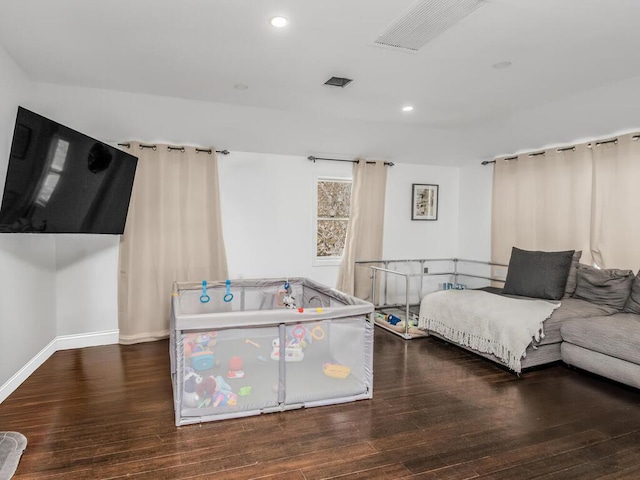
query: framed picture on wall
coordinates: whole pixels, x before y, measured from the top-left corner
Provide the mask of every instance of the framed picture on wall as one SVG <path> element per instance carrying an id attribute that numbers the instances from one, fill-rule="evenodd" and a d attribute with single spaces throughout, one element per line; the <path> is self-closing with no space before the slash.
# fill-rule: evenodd
<path id="1" fill-rule="evenodd" d="M 429 220 L 434 221 L 438 219 L 438 202 L 439 186 L 437 185 L 425 184 L 412 184 L 412 201 L 411 220 Z"/>

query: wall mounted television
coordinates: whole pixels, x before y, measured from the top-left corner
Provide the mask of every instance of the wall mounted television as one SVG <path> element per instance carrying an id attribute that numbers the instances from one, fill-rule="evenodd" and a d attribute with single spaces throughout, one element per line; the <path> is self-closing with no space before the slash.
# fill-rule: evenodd
<path id="1" fill-rule="evenodd" d="M 95 234 L 123 234 L 138 159 L 129 154 L 19 106 L 17 115 L 0 212 L 0 233 L 72 233 Z"/>

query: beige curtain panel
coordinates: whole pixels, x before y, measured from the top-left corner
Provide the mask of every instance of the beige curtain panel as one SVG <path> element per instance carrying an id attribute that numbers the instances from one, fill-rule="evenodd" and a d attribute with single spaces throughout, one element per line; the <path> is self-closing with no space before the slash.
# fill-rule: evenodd
<path id="1" fill-rule="evenodd" d="M 382 260 L 382 254 L 385 198 L 387 169 L 383 161 L 369 162 L 361 160 L 353 165 L 353 178 L 350 214 L 343 256 L 338 275 L 337 289 L 365 300 L 370 300 L 371 292 L 370 269 L 361 267 L 356 268 L 355 262 L 361 260 Z"/>
<path id="2" fill-rule="evenodd" d="M 628 134 L 613 139 L 582 144 L 566 149 L 548 149 L 541 155 L 520 154 L 516 157 L 496 159 L 494 171 L 492 209 L 492 261 L 504 264 L 508 263 L 512 246 L 530 250 L 582 250 L 581 264 L 594 264 L 601 268 L 620 268 L 636 270 L 640 268 L 640 226 L 634 217 L 640 209 L 640 198 L 637 194 L 637 186 L 640 175 L 640 135 Z"/>
<path id="3" fill-rule="evenodd" d="M 640 184 L 640 141 L 637 135 L 620 135 L 615 142 L 600 142 L 599 146 L 592 146 L 594 175 L 591 247 L 595 263 L 603 268 L 617 268 L 638 270 L 640 266 L 640 224 L 637 220 L 640 209 L 640 196 L 637 189 Z"/>
<path id="4" fill-rule="evenodd" d="M 118 297 L 120 343 L 127 344 L 155 340 L 169 335 L 170 299 L 173 281 L 225 280 L 227 276 L 226 254 L 223 240 L 219 198 L 217 157 L 215 153 L 197 152 L 193 147 L 185 147 L 183 151 L 169 149 L 167 145 L 156 145 L 156 149 L 141 148 L 139 143 L 131 142 L 129 151 L 139 158 L 126 227 L 120 243 Z"/>
<path id="5" fill-rule="evenodd" d="M 525 154 L 514 157 L 497 159 L 494 168 L 492 210 L 492 262 L 508 264 L 513 245 L 522 249 L 551 251 L 575 249 L 583 251 L 582 263 L 591 263 L 589 251 L 590 233 L 592 173 L 591 166 L 591 153 L 586 145 L 581 145 L 572 150 L 549 149 L 533 157 Z"/>

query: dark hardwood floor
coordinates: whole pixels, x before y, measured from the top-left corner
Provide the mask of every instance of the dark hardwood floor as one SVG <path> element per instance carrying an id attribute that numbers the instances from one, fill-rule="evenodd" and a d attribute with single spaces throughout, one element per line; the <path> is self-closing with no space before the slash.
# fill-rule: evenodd
<path id="1" fill-rule="evenodd" d="M 175 428 L 169 372 L 168 341 L 129 346 L 109 346 L 57 352 L 0 406 L 0 429 L 23 432 L 29 443 L 14 478 L 19 479 L 226 479 L 254 478 L 291 480 L 332 478 L 349 479 L 526 479 L 530 478 L 601 479 L 640 478 L 640 392 L 558 364 L 526 373 L 519 378 L 470 353 L 432 338 L 406 341 L 378 329 L 375 339 L 374 400 L 291 411 Z"/>

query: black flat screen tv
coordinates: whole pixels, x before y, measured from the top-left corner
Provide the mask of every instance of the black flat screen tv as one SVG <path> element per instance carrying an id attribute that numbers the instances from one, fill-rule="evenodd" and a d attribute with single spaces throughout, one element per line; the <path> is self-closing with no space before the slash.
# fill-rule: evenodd
<path id="1" fill-rule="evenodd" d="M 0 233 L 72 233 L 95 234 L 122 234 L 124 230 L 137 163 L 136 157 L 19 106 L 17 115 L 0 212 Z"/>

